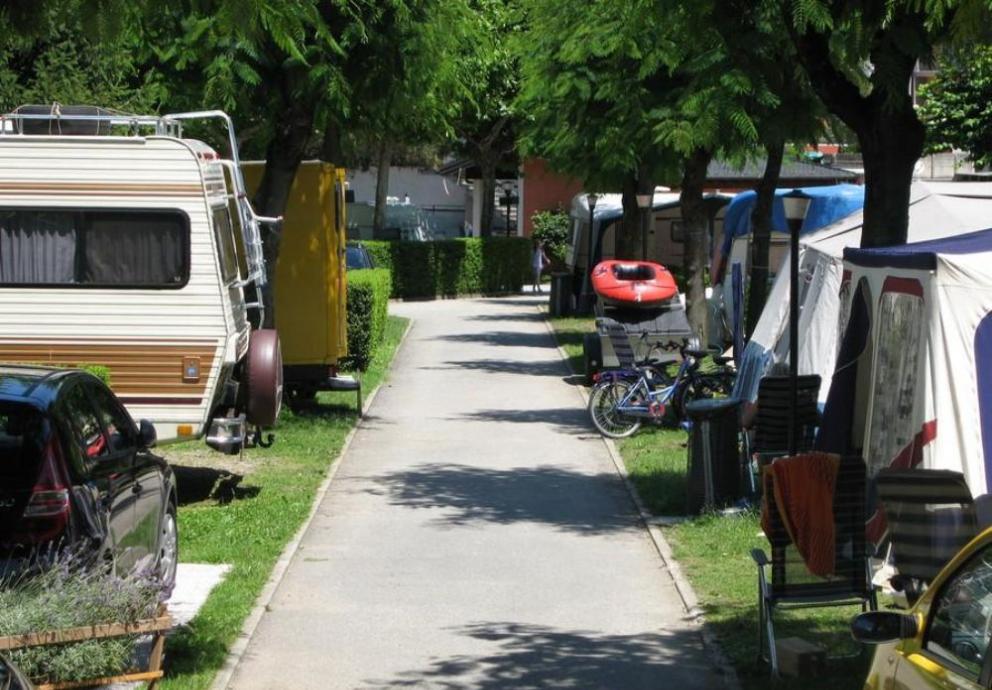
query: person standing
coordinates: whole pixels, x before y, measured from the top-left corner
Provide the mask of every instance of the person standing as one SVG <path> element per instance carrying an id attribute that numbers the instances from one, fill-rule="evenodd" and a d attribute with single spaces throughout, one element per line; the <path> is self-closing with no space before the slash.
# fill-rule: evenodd
<path id="1" fill-rule="evenodd" d="M 544 269 L 550 264 L 550 260 L 544 249 L 543 242 L 537 239 L 533 241 L 532 261 L 533 281 L 532 288 L 532 292 L 542 293 L 541 282 L 541 275 Z"/>

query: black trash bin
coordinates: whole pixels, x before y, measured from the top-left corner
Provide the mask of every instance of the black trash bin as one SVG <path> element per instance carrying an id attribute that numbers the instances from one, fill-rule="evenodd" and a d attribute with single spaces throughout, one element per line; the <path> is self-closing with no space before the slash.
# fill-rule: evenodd
<path id="1" fill-rule="evenodd" d="M 691 436 L 689 446 L 687 501 L 687 512 L 691 515 L 700 513 L 704 507 L 723 507 L 743 497 L 738 442 L 738 417 L 739 401 L 725 398 L 690 401 L 686 406 L 686 412 L 691 424 Z"/>
<path id="2" fill-rule="evenodd" d="M 549 313 L 553 317 L 562 317 L 571 315 L 572 311 L 571 274 L 559 272 L 551 274 L 551 283 Z"/>

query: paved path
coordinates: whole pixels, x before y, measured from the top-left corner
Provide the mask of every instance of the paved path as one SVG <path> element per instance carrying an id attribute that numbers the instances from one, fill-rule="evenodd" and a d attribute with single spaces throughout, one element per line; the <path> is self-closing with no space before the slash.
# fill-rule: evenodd
<path id="1" fill-rule="evenodd" d="M 707 660 L 697 635 L 684 624 L 682 603 L 599 439 L 592 429 L 532 298 L 445 301 L 396 305 L 395 311 L 414 319 L 413 329 L 397 358 L 388 383 L 373 404 L 230 684 L 238 690 L 280 688 L 648 688 L 716 688 L 724 685 Z"/>

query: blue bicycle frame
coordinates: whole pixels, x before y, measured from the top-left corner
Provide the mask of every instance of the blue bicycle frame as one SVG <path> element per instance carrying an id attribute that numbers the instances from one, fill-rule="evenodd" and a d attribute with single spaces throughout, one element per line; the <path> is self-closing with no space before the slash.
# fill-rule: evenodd
<path id="1" fill-rule="evenodd" d="M 598 381 L 637 381 L 617 404 L 615 409 L 622 414 L 630 417 L 659 418 L 663 416 L 669 403 L 680 389 L 690 381 L 688 374 L 696 363 L 694 357 L 684 357 L 673 382 L 668 385 L 656 388 L 651 380 L 649 367 L 630 369 L 609 370 L 601 373 Z M 640 403 L 632 402 L 636 400 Z"/>

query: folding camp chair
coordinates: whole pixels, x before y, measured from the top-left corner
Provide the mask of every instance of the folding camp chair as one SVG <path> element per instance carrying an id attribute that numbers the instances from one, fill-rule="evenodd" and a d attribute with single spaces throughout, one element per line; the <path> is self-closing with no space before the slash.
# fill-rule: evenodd
<path id="1" fill-rule="evenodd" d="M 612 319 L 606 318 L 596 318 L 597 329 L 608 337 L 617 359 L 619 368 L 624 369 L 632 369 L 636 364 L 636 358 L 629 334 L 622 324 Z"/>
<path id="2" fill-rule="evenodd" d="M 883 469 L 878 472 L 875 479 L 878 499 L 882 505 L 887 523 L 893 563 L 898 573 L 898 580 L 892 584 L 903 590 L 911 604 L 921 593 L 922 585 L 930 582 L 940 571 L 979 531 L 973 498 L 962 474 L 955 471 L 914 469 Z"/>
<path id="3" fill-rule="evenodd" d="M 757 413 L 750 431 L 744 430 L 742 447 L 744 451 L 742 462 L 744 473 L 749 477 L 752 493 L 756 495 L 759 487 L 755 484 L 751 463 L 754 458 L 758 457 L 757 469 L 774 458 L 787 455 L 789 451 L 789 424 L 791 403 L 790 376 L 764 376 L 760 379 L 757 400 Z M 796 415 L 796 423 L 799 431 L 796 446 L 797 452 L 806 452 L 812 448 L 816 430 L 819 424 L 818 397 L 821 380 L 819 375 L 802 375 L 797 378 L 798 404 Z"/>
<path id="4" fill-rule="evenodd" d="M 841 457 L 835 483 L 833 504 L 835 539 L 834 573 L 827 578 L 811 574 L 793 543 L 777 506 L 774 492 L 766 492 L 763 498 L 769 518 L 766 535 L 770 544 L 771 558 L 760 548 L 750 552 L 758 568 L 758 603 L 759 611 L 758 656 L 770 664 L 772 675 L 779 676 L 773 616 L 775 609 L 807 608 L 861 603 L 862 610 L 877 608 L 876 594 L 872 584 L 865 539 L 865 497 L 866 467 L 860 456 Z M 765 641 L 769 651 L 765 657 Z"/>

